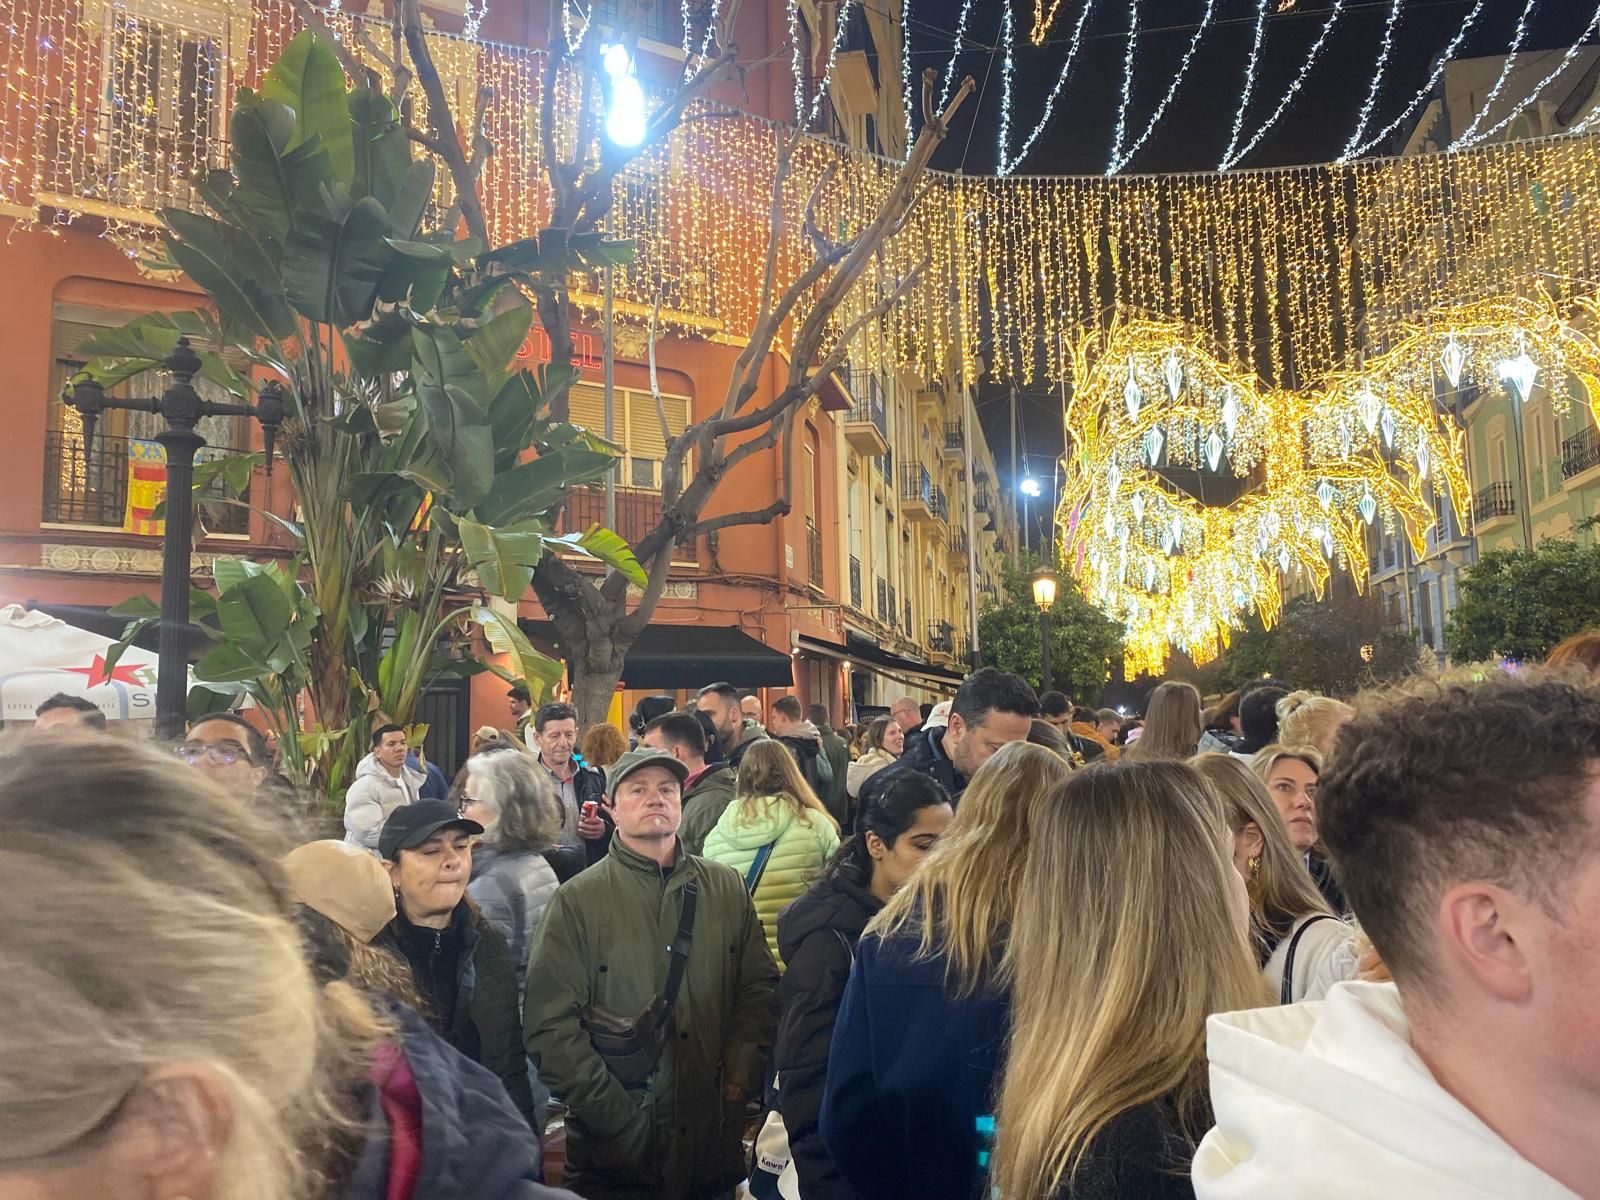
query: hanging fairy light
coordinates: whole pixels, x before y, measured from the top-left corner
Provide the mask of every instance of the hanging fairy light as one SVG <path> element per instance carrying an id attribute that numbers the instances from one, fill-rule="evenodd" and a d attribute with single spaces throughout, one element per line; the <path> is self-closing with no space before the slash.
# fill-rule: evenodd
<path id="1" fill-rule="evenodd" d="M 1465 361 L 1465 354 L 1453 333 L 1448 338 L 1445 346 L 1441 352 L 1440 359 L 1445 375 L 1453 390 L 1459 390 L 1460 381 Z"/>
<path id="2" fill-rule="evenodd" d="M 1507 385 L 1520 404 L 1525 404 L 1532 392 L 1537 374 L 1537 366 L 1528 355 L 1525 348 L 1519 346 L 1519 353 L 1514 357 L 1497 363 L 1497 373 L 1500 380 Z"/>

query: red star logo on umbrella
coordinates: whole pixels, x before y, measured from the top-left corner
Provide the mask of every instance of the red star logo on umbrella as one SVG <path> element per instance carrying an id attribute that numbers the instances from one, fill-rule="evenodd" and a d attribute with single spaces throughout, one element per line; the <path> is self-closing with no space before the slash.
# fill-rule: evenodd
<path id="1" fill-rule="evenodd" d="M 105 657 L 97 652 L 91 665 L 86 667 L 60 668 L 65 671 L 84 674 L 90 687 L 116 682 L 139 686 L 143 681 L 137 676 L 140 666 L 119 664 L 108 669 Z"/>

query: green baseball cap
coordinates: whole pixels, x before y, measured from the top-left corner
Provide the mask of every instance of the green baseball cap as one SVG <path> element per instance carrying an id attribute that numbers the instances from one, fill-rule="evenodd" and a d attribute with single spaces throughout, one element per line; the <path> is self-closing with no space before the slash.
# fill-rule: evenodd
<path id="1" fill-rule="evenodd" d="M 606 770 L 607 790 L 614 795 L 616 788 L 631 774 L 645 767 L 661 767 L 672 773 L 681 785 L 687 779 L 688 767 L 683 762 L 666 752 L 642 746 L 624 754 Z"/>

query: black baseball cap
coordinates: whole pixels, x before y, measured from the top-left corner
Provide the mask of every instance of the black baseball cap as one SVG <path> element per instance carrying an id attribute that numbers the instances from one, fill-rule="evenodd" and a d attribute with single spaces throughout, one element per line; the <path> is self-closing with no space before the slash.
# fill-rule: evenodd
<path id="1" fill-rule="evenodd" d="M 484 834 L 484 828 L 479 823 L 462 817 L 453 805 L 441 800 L 428 799 L 396 808 L 386 820 L 380 834 L 379 851 L 383 860 L 394 861 L 397 851 L 416 848 L 442 829 L 459 828 L 471 834 Z"/>

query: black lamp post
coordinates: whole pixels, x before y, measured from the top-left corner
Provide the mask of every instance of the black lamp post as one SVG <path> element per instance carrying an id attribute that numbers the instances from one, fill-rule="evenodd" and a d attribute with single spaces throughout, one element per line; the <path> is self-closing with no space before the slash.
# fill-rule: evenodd
<path id="1" fill-rule="evenodd" d="M 285 410 L 281 386 L 273 380 L 262 385 L 259 400 L 254 406 L 205 400 L 197 394 L 191 381 L 203 365 L 186 338 L 180 338 L 163 364 L 171 380 L 159 398 L 107 399 L 100 384 L 88 379 L 77 383 L 66 403 L 81 415 L 84 459 L 87 464 L 100 412 L 110 409 L 157 412 L 167 425 L 154 439 L 165 449 L 167 482 L 159 631 L 156 736 L 171 739 L 181 734 L 185 725 L 188 659 L 186 642 L 189 610 L 193 516 L 193 469 L 196 452 L 207 443 L 195 428 L 201 418 L 214 415 L 252 416 L 263 428 L 266 472 L 271 476 L 275 438 Z"/>
<path id="2" fill-rule="evenodd" d="M 1040 567 L 1031 578 L 1033 598 L 1039 610 L 1041 641 L 1041 691 L 1053 690 L 1053 678 L 1050 654 L 1050 638 L 1048 622 L 1048 613 L 1055 601 L 1058 588 L 1058 578 L 1048 567 Z"/>

